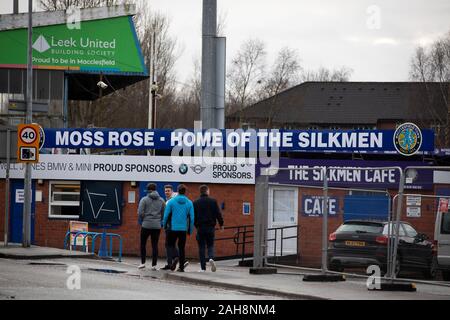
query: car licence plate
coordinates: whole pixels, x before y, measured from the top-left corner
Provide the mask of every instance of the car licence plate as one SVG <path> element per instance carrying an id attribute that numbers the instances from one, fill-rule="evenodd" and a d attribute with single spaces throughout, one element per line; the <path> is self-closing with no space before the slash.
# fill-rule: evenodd
<path id="1" fill-rule="evenodd" d="M 345 245 L 347 246 L 358 247 L 362 247 L 366 246 L 366 243 L 362 241 L 345 241 Z"/>

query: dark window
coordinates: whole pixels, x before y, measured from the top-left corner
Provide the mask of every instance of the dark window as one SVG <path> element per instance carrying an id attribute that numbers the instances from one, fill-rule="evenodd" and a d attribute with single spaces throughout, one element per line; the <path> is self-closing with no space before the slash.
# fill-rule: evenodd
<path id="1" fill-rule="evenodd" d="M 50 90 L 51 95 L 51 99 L 58 100 L 62 100 L 63 96 L 64 75 L 65 74 L 61 71 L 52 71 L 51 73 L 50 71 L 51 83 L 51 92 Z"/>
<path id="2" fill-rule="evenodd" d="M 11 69 L 10 72 L 10 89 L 9 93 L 13 93 L 18 94 L 22 93 L 22 85 L 23 81 L 22 76 L 22 70 L 18 69 Z"/>
<path id="3" fill-rule="evenodd" d="M 450 213 L 448 212 L 443 214 L 442 213 L 441 229 L 441 233 L 444 234 L 450 234 Z"/>
<path id="4" fill-rule="evenodd" d="M 8 93 L 8 70 L 6 69 L 0 69 L 0 93 Z"/>
<path id="5" fill-rule="evenodd" d="M 37 70 L 37 72 L 36 76 L 37 80 L 36 91 L 34 95 L 35 96 L 37 100 L 47 100 L 49 99 L 50 83 L 50 72 L 46 70 Z"/>

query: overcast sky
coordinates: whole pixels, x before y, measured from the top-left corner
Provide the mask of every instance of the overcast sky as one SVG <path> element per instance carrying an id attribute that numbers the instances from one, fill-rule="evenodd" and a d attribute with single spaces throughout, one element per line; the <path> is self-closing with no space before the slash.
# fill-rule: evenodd
<path id="1" fill-rule="evenodd" d="M 335 68 L 345 65 L 355 70 L 350 80 L 357 81 L 408 81 L 409 62 L 415 47 L 419 44 L 425 45 L 450 31 L 450 0 L 304 0 L 218 0 L 219 12 L 225 19 L 226 25 L 224 34 L 227 38 L 227 55 L 229 60 L 234 55 L 244 40 L 251 38 L 259 38 L 266 43 L 268 54 L 268 64 L 272 61 L 278 50 L 285 46 L 298 49 L 304 69 L 315 69 L 321 66 Z M 202 0 L 149 0 L 153 9 L 169 16 L 171 20 L 171 32 L 177 38 L 181 48 L 181 55 L 177 64 L 177 70 L 181 81 L 186 81 L 193 68 L 193 60 L 201 55 L 201 20 Z M 12 0 L 0 0 L 0 13 L 12 12 Z M 26 9 L 26 0 L 22 0 L 21 11 Z"/>

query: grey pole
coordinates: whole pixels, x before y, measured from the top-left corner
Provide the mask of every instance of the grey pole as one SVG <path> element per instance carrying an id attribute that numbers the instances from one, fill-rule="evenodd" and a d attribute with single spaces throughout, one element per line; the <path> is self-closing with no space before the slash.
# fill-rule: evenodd
<path id="1" fill-rule="evenodd" d="M 203 12 L 202 35 L 202 69 L 201 92 L 201 115 L 202 127 L 205 129 L 215 128 L 216 81 L 216 45 L 217 23 L 217 0 L 203 0 Z"/>
<path id="2" fill-rule="evenodd" d="M 9 230 L 9 202 L 10 192 L 9 188 L 10 184 L 10 161 L 11 153 L 10 155 L 11 147 L 11 132 L 8 128 L 7 132 L 6 145 L 6 157 L 7 161 L 6 174 L 5 199 L 5 217 L 4 224 L 5 222 L 4 229 L 4 247 L 8 246 Z"/>
<path id="3" fill-rule="evenodd" d="M 31 179 L 31 164 L 27 162 L 26 167 L 24 185 L 24 196 L 23 219 L 23 234 L 22 243 L 23 247 L 30 247 L 31 243 L 31 204 L 32 200 Z M 28 52 L 27 79 L 27 91 L 26 95 L 27 101 L 26 124 L 32 124 L 32 85 L 33 81 L 32 58 L 32 19 L 33 1 L 29 0 L 28 3 Z"/>
<path id="4" fill-rule="evenodd" d="M 13 0 L 13 14 L 18 14 L 19 12 L 19 0 Z"/>
<path id="5" fill-rule="evenodd" d="M 226 61 L 226 37 L 217 37 L 216 40 L 216 101 L 216 105 L 214 110 L 215 116 L 215 129 L 225 129 L 225 101 Z"/>
<path id="6" fill-rule="evenodd" d="M 264 219 L 268 220 L 267 219 L 268 183 L 268 175 L 261 175 L 256 178 L 255 195 L 255 202 L 254 225 L 254 249 L 253 268 L 263 268 L 263 260 L 265 241 L 266 237 L 264 235 Z"/>
<path id="7" fill-rule="evenodd" d="M 154 106 L 153 104 L 154 100 L 153 98 L 154 94 L 153 89 L 154 75 L 153 77 L 154 71 L 154 52 L 153 52 L 155 36 L 155 32 L 153 32 L 151 37 L 150 46 L 150 56 L 149 67 L 150 71 L 149 84 L 149 98 L 148 119 L 148 129 L 154 129 L 153 124 L 154 122 L 153 117 L 154 111 L 153 113 Z M 147 150 L 147 153 L 149 156 L 153 154 L 153 150 Z"/>
<path id="8" fill-rule="evenodd" d="M 328 239 L 328 177 L 327 179 L 328 169 L 324 168 L 322 172 L 323 172 L 323 197 L 324 205 L 323 209 L 322 232 L 322 273 L 324 274 L 328 271 L 327 265 L 327 261 Z"/>
<path id="9" fill-rule="evenodd" d="M 405 181 L 405 175 L 403 170 L 400 170 L 400 183 L 398 196 L 397 201 L 396 223 L 395 224 L 395 234 L 393 250 L 392 257 L 392 266 L 390 276 L 390 277 L 392 281 L 395 277 L 396 262 L 399 239 L 399 232 L 401 216 L 402 205 Z"/>

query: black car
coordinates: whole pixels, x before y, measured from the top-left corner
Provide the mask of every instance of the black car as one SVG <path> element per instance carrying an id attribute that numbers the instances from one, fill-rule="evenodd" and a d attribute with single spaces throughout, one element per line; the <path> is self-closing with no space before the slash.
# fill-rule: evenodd
<path id="1" fill-rule="evenodd" d="M 387 252 L 389 224 L 391 227 L 391 233 L 394 233 L 394 224 L 386 222 L 381 222 L 353 220 L 344 222 L 336 231 L 329 236 L 328 260 L 330 270 L 342 272 L 346 268 L 350 268 L 367 267 L 371 265 L 378 265 L 385 274 L 387 267 Z M 436 271 L 436 252 L 433 244 L 426 235 L 418 233 L 409 223 L 401 222 L 399 232 L 399 242 L 397 260 L 396 274 L 399 274 L 400 270 L 413 270 L 422 271 L 427 278 L 434 278 Z"/>

